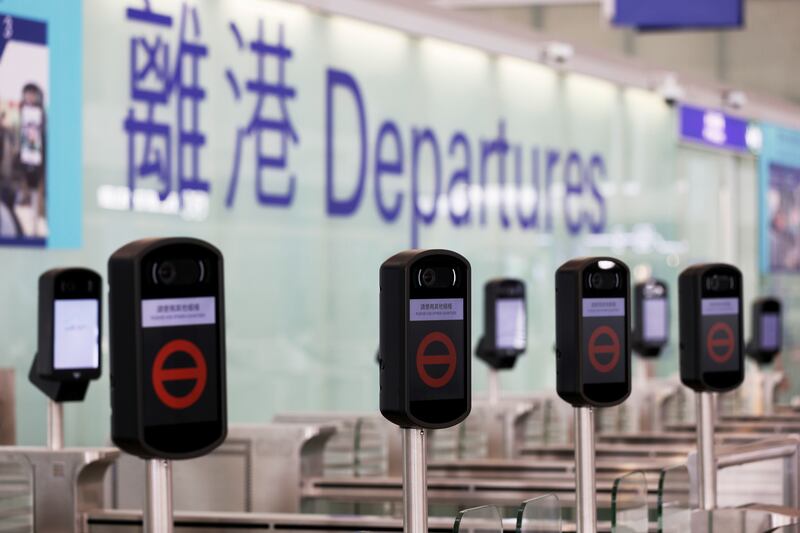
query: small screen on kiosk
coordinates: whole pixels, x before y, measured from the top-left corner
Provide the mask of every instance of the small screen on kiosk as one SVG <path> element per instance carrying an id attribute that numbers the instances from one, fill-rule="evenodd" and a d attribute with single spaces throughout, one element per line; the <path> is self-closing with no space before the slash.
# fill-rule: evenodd
<path id="1" fill-rule="evenodd" d="M 148 376 L 148 394 L 144 395 L 145 422 L 148 426 L 180 424 L 213 421 L 219 418 L 218 350 L 216 298 L 211 296 L 198 297 L 143 299 L 141 303 L 144 354 L 142 372 Z"/>
<path id="2" fill-rule="evenodd" d="M 54 368 L 60 370 L 89 369 L 99 368 L 99 301 L 95 299 L 60 299 L 54 301 Z"/>
<path id="3" fill-rule="evenodd" d="M 777 313 L 764 313 L 761 317 L 761 348 L 765 350 L 778 349 L 780 342 L 779 318 Z"/>
<path id="4" fill-rule="evenodd" d="M 645 299 L 643 303 L 643 336 L 645 341 L 662 341 L 666 339 L 667 335 L 667 303 L 665 298 L 652 298 L 650 299 Z"/>
<path id="5" fill-rule="evenodd" d="M 496 333 L 496 347 L 503 349 L 524 349 L 526 342 L 526 328 L 525 305 L 524 300 L 520 298 L 501 298 L 496 301 L 496 311 L 495 315 L 496 319 L 495 329 Z"/>

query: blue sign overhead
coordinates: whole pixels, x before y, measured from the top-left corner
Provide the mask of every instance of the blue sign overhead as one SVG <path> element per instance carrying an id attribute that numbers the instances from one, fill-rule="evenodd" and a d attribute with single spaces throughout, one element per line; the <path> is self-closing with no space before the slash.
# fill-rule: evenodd
<path id="1" fill-rule="evenodd" d="M 633 0 L 613 0 L 613 13 L 611 17 L 612 23 L 619 26 L 635 27 L 639 29 L 662 30 L 696 28 L 740 28 L 744 25 L 743 0 L 679 0 L 657 1 Z"/>
<path id="2" fill-rule="evenodd" d="M 718 110 L 682 105 L 679 110 L 679 131 L 681 140 L 717 148 L 739 152 L 749 152 L 748 133 L 749 125 L 748 121 L 726 114 Z"/>

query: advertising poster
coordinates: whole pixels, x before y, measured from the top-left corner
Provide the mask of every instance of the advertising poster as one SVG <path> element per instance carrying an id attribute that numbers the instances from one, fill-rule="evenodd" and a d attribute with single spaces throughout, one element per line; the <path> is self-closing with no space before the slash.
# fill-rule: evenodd
<path id="1" fill-rule="evenodd" d="M 760 163 L 761 197 L 761 262 L 762 272 L 776 272 L 800 273 L 800 132 L 766 124 L 763 128 L 764 142 Z"/>
<path id="2" fill-rule="evenodd" d="M 74 249 L 81 246 L 83 205 L 82 133 L 83 87 L 82 67 L 83 13 L 81 0 L 0 0 L 0 245 L 13 253 L 11 247 L 28 247 L 54 249 Z"/>
<path id="3" fill-rule="evenodd" d="M 7 240 L 26 241 L 31 244 L 44 245 L 48 234 L 46 199 L 47 180 L 46 175 L 47 157 L 46 144 L 47 112 L 49 97 L 49 54 L 47 40 L 47 26 L 45 22 L 16 17 L 0 12 L 0 237 Z"/>

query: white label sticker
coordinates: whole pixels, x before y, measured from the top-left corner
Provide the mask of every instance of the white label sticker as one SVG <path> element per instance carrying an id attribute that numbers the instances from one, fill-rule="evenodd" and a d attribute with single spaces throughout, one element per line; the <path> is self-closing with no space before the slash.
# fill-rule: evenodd
<path id="1" fill-rule="evenodd" d="M 463 320 L 463 299 L 457 298 L 448 298 L 444 299 L 410 299 L 410 321 L 434 321 Z"/>
<path id="2" fill-rule="evenodd" d="M 704 298 L 702 301 L 701 315 L 706 316 L 711 315 L 715 316 L 728 315 L 739 315 L 739 302 L 738 298 Z"/>
<path id="3" fill-rule="evenodd" d="M 582 303 L 583 317 L 610 317 L 625 316 L 626 307 L 624 298 L 583 298 Z"/>
<path id="4" fill-rule="evenodd" d="M 57 299 L 54 305 L 54 368 L 59 370 L 74 369 L 95 369 L 99 367 L 99 301 L 95 299 Z"/>
<path id="5" fill-rule="evenodd" d="M 142 301 L 142 326 L 146 328 L 198 325 L 210 325 L 216 323 L 215 304 L 215 297 L 198 297 L 192 298 L 149 299 Z"/>

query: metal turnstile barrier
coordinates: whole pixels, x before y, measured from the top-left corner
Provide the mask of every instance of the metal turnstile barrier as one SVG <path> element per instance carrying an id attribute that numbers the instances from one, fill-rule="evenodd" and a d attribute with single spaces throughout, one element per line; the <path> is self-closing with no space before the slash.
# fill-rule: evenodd
<path id="1" fill-rule="evenodd" d="M 103 480 L 106 472 L 120 453 L 114 448 L 84 448 L 53 450 L 31 447 L 0 447 L 0 528 L 2 532 L 31 531 L 38 533 L 78 533 L 83 531 L 80 514 L 105 507 Z"/>
<path id="2" fill-rule="evenodd" d="M 323 451 L 327 442 L 335 432 L 335 425 L 276 424 L 230 425 L 226 441 L 210 454 L 196 459 L 173 462 L 174 508 L 179 511 L 275 512 L 298 512 L 301 499 L 300 488 L 304 478 L 322 476 L 324 471 Z M 143 505 L 145 474 L 144 460 L 123 453 L 107 477 L 105 489 L 111 507 L 118 509 L 141 509 Z"/>
<path id="3" fill-rule="evenodd" d="M 399 476 L 402 462 L 400 446 L 400 436 L 397 428 L 388 423 L 379 415 L 331 413 L 297 413 L 275 415 L 273 423 L 289 424 L 333 425 L 336 429 L 334 435 L 328 440 L 323 453 L 324 472 L 326 476 L 339 476 L 356 477 L 393 474 Z"/>
<path id="4" fill-rule="evenodd" d="M 717 453 L 718 485 L 718 506 L 723 507 L 733 507 L 756 503 L 800 509 L 800 435 L 788 435 L 739 446 L 718 447 Z M 687 463 L 692 480 L 697 479 L 697 452 L 692 452 L 689 456 Z"/>

